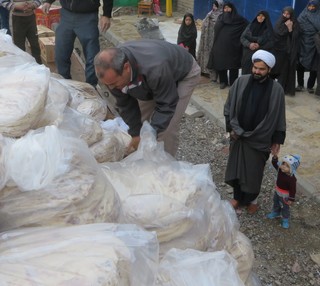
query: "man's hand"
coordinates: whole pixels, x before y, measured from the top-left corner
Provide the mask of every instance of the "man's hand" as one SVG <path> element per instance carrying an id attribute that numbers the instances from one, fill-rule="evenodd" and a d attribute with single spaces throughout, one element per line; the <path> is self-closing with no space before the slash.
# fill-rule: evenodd
<path id="1" fill-rule="evenodd" d="M 240 137 L 232 130 L 230 133 L 230 137 L 234 140 L 236 140 Z"/>
<path id="2" fill-rule="evenodd" d="M 129 145 L 126 152 L 126 155 L 130 154 L 137 150 L 140 142 L 140 136 L 134 136 L 136 137 L 132 137 L 131 143 Z"/>
<path id="3" fill-rule="evenodd" d="M 26 1 L 25 12 L 31 12 L 36 9 L 36 7 L 35 3 L 27 2 Z"/>
<path id="4" fill-rule="evenodd" d="M 50 9 L 51 5 L 50 3 L 44 3 L 42 6 L 42 11 L 46 14 L 48 14 Z"/>
<path id="5" fill-rule="evenodd" d="M 110 27 L 111 23 L 110 18 L 109 18 L 105 16 L 101 16 L 100 18 L 99 25 L 100 32 L 106 32 Z"/>
<path id="6" fill-rule="evenodd" d="M 280 151 L 280 144 L 272 144 L 271 149 L 271 154 L 274 156 L 278 156 L 278 155 Z"/>

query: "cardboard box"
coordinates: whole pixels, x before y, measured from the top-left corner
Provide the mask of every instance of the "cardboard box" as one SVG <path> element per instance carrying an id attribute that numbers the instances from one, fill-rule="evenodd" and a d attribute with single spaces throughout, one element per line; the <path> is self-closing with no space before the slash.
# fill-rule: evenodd
<path id="1" fill-rule="evenodd" d="M 60 11 L 61 7 L 52 5 L 50 8 L 49 12 L 50 13 L 46 14 L 42 11 L 41 6 L 36 9 L 35 12 L 37 25 L 43 25 L 50 29 L 52 29 L 52 24 L 61 22 L 60 21 Z"/>
<path id="2" fill-rule="evenodd" d="M 55 32 L 45 26 L 41 25 L 37 25 L 38 36 L 39 38 L 44 37 L 53 37 L 55 36 Z M 29 42 L 26 38 L 26 44 L 29 49 L 31 47 Z"/>
<path id="3" fill-rule="evenodd" d="M 52 30 L 43 25 L 37 25 L 38 36 L 39 38 L 44 37 L 53 37 L 55 36 L 55 32 Z"/>
<path id="4" fill-rule="evenodd" d="M 41 37 L 43 38 L 39 38 L 39 43 L 41 51 L 41 59 L 47 63 L 54 62 L 55 60 L 55 37 Z"/>

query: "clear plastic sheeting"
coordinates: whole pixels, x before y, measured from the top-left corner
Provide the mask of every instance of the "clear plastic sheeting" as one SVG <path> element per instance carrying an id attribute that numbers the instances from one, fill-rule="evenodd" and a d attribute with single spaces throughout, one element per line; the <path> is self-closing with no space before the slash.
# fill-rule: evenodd
<path id="1" fill-rule="evenodd" d="M 6 30 L 1 28 L 0 33 L 0 62 L 1 62 L 0 66 L 2 67 L 7 66 L 5 67 L 10 67 L 9 65 L 5 65 L 5 63 L 9 63 L 10 62 L 15 63 L 19 57 L 19 61 L 25 63 L 29 62 L 32 63 L 36 63 L 35 59 L 29 54 L 23 51 L 15 45 L 13 43 L 12 38 L 10 35 L 6 34 Z M 5 62 L 1 61 L 4 56 L 6 56 L 6 58 Z"/>
<path id="2" fill-rule="evenodd" d="M 87 83 L 73 80 L 69 79 L 61 79 L 57 78 L 58 81 L 68 89 L 70 96 L 68 104 L 70 107 L 76 110 L 80 104 L 84 102 L 87 99 L 101 99 L 101 104 L 105 104 L 99 96 L 98 92 L 97 92 L 93 86 Z"/>
<path id="3" fill-rule="evenodd" d="M 54 125 L 58 126 L 62 122 L 63 118 L 63 113 L 66 107 L 69 100 L 69 94 L 68 90 L 53 77 L 51 75 L 49 82 L 49 87 L 44 111 L 37 124 L 37 128 L 43 127 L 49 125 Z"/>
<path id="4" fill-rule="evenodd" d="M 160 262 L 159 271 L 156 286 L 193 286 L 197 285 L 206 286 L 244 286 L 244 284 L 241 280 L 237 272 L 237 263 L 228 252 L 224 251 L 210 252 L 203 252 L 191 249 L 183 250 L 175 249 L 171 249 L 163 258 Z"/>
<path id="5" fill-rule="evenodd" d="M 5 56 L 0 57 L 0 76 L 1 80 L 0 91 L 0 131 L 4 136 L 13 137 L 18 137 L 22 136 L 35 126 L 40 117 L 44 111 L 49 83 L 50 72 L 45 66 L 34 63 L 21 63 L 21 58 L 14 56 L 9 59 Z M 0 45 L 0 54 L 1 52 L 1 43 Z M 8 59 L 10 63 L 7 62 Z"/>
<path id="6" fill-rule="evenodd" d="M 236 260 L 238 264 L 237 265 L 237 270 L 241 279 L 245 284 L 249 286 L 250 285 L 252 271 L 254 260 L 254 255 L 251 243 L 249 239 L 242 233 L 238 231 L 233 239 L 231 247 L 228 247 L 227 250 Z"/>
<path id="7" fill-rule="evenodd" d="M 91 117 L 87 115 L 81 113 L 69 107 L 66 107 L 63 114 L 63 121 L 59 124 L 59 128 L 67 131 L 72 132 L 75 137 L 80 138 L 86 142 L 89 147 L 93 144 L 102 140 L 103 131 L 99 123 Z"/>
<path id="8" fill-rule="evenodd" d="M 186 162 L 177 161 L 165 152 L 162 144 L 157 142 L 154 131 L 146 121 L 141 131 L 141 140 L 137 151 L 118 163 L 105 163 L 101 164 L 107 177 L 120 197 L 122 204 L 122 214 L 119 220 L 124 223 L 135 223 L 149 230 L 156 231 L 160 244 L 160 256 L 173 247 L 184 249 L 192 248 L 205 251 L 210 245 L 213 236 L 217 240 L 230 236 L 230 231 L 219 237 L 211 231 L 225 229 L 216 225 L 225 221 L 214 220 L 217 214 L 224 211 L 219 194 L 212 180 L 209 164 L 196 165 Z M 210 226 L 212 218 L 215 222 L 215 226 Z M 231 224 L 227 230 L 232 228 Z"/>
<path id="9" fill-rule="evenodd" d="M 71 286 L 90 286 L 94 285 L 107 286 L 133 286 L 154 285 L 158 262 L 158 242 L 154 233 L 148 232 L 134 225 L 99 224 L 53 228 L 46 227 L 28 228 L 2 233 L 0 237 L 0 285 L 23 286 L 45 285 L 50 286 L 66 285 Z"/>
<path id="10" fill-rule="evenodd" d="M 114 162 L 122 160 L 127 152 L 128 147 L 131 142 L 132 138 L 128 133 L 128 127 L 120 117 L 119 117 L 105 121 L 101 121 L 100 125 L 103 132 L 102 139 L 90 146 L 90 149 L 93 154 L 98 163 L 109 162 Z"/>
<path id="11" fill-rule="evenodd" d="M 48 126 L 43 129 L 39 129 L 35 131 L 31 131 L 23 137 L 13 142 L 6 150 L 5 163 L 9 176 L 21 191 L 27 191 L 38 190 L 51 184 L 54 179 L 55 178 L 67 172 L 73 156 L 72 149 L 67 146 L 69 140 L 54 126 Z"/>
<path id="12" fill-rule="evenodd" d="M 7 152 L 6 150 L 8 145 L 11 145 L 14 140 L 15 139 L 6 138 L 0 134 L 0 190 L 5 186 L 8 180 L 8 174 L 7 169 L 5 163 L 5 156 Z"/>
<path id="13" fill-rule="evenodd" d="M 234 239 L 238 235 L 238 231 L 240 226 L 237 216 L 233 208 L 229 202 L 225 200 L 222 200 L 220 205 L 216 204 L 212 204 L 210 220 L 209 228 L 211 234 L 209 244 L 209 250 L 214 251 L 222 250 L 231 247 Z"/>
<path id="14" fill-rule="evenodd" d="M 92 99 L 87 99 L 78 105 L 77 110 L 82 113 L 90 116 L 96 120 L 97 121 L 102 121 L 106 119 L 106 116 L 108 111 L 106 102 L 103 101 L 99 98 L 94 98 Z"/>
<path id="15" fill-rule="evenodd" d="M 100 167 L 94 158 L 85 142 L 59 130 L 52 126 L 36 132 L 31 132 L 26 137 L 16 141 L 18 145 L 7 152 L 6 162 L 8 174 L 12 181 L 6 187 L 0 190 L 0 231 L 26 226 L 41 226 L 75 224 L 85 224 L 99 222 L 116 222 L 120 211 L 119 199 L 112 186 L 102 172 Z"/>

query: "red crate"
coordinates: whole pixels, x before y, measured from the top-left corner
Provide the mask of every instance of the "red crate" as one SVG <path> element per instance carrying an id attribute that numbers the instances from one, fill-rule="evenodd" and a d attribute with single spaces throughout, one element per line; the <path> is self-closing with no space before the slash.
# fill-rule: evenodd
<path id="1" fill-rule="evenodd" d="M 36 18 L 37 25 L 43 25 L 49 28 L 50 29 L 52 29 L 52 24 L 61 22 L 60 21 L 60 11 L 61 7 L 52 5 L 50 8 L 49 13 L 47 14 L 44 13 L 40 7 L 35 10 Z"/>

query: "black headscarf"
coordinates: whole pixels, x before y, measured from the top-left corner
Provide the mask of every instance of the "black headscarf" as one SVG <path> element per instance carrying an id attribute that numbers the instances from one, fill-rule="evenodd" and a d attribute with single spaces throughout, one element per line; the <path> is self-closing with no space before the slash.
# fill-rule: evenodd
<path id="1" fill-rule="evenodd" d="M 195 57 L 196 42 L 197 34 L 197 30 L 194 19 L 193 15 L 190 13 L 186 13 L 184 16 L 182 23 L 179 30 L 178 35 L 177 44 L 181 44 L 181 43 L 185 46 L 189 48 L 189 52 Z M 188 27 L 185 23 L 185 20 L 187 17 L 191 17 L 192 22 Z"/>
<path id="2" fill-rule="evenodd" d="M 223 11 L 226 6 L 231 8 L 231 12 L 223 12 L 221 15 L 221 20 L 226 24 L 234 24 L 241 23 L 243 22 L 243 18 L 242 16 L 238 14 L 237 10 L 234 4 L 230 2 L 226 2 L 223 6 Z"/>
<path id="3" fill-rule="evenodd" d="M 273 31 L 272 25 L 269 14 L 267 11 L 266 11 L 263 10 L 258 12 L 253 20 L 250 25 L 250 30 L 252 34 L 252 36 L 261 36 L 266 30 Z M 260 14 L 264 15 L 265 19 L 262 23 L 257 22 L 257 18 Z"/>
<path id="4" fill-rule="evenodd" d="M 287 6 L 282 9 L 282 14 L 277 21 L 274 27 L 276 43 L 275 44 L 275 48 L 277 49 L 281 49 L 282 45 L 284 50 L 286 50 L 289 55 L 290 53 L 290 62 L 293 63 L 296 59 L 299 49 L 299 43 L 300 27 L 298 22 L 295 16 L 293 8 L 291 6 Z M 289 34 L 291 35 L 286 36 L 286 41 L 283 40 L 284 31 L 287 31 L 287 28 L 284 23 L 289 19 L 285 17 L 284 18 L 283 14 L 286 10 L 290 14 L 290 18 L 289 18 L 293 23 L 293 29 L 292 33 Z M 277 66 L 275 69 L 276 70 Z"/>
<path id="5" fill-rule="evenodd" d="M 219 36 L 218 35 L 220 31 L 224 25 L 233 25 L 235 30 L 239 30 L 240 32 L 239 31 L 240 35 L 244 30 L 243 26 L 246 26 L 248 22 L 247 21 L 243 16 L 239 15 L 236 8 L 234 4 L 230 2 L 226 2 L 223 6 L 223 11 L 226 6 L 227 6 L 231 8 L 231 12 L 223 12 L 218 18 L 218 20 L 215 26 L 215 38 Z"/>
<path id="6" fill-rule="evenodd" d="M 197 36 L 197 31 L 193 15 L 190 13 L 186 13 L 184 16 L 183 20 L 178 33 L 178 38 L 177 42 L 178 44 L 183 43 L 187 46 L 189 46 L 188 43 L 190 44 Z M 188 26 L 185 24 L 185 20 L 188 16 L 189 17 L 192 19 L 192 23 Z"/>

